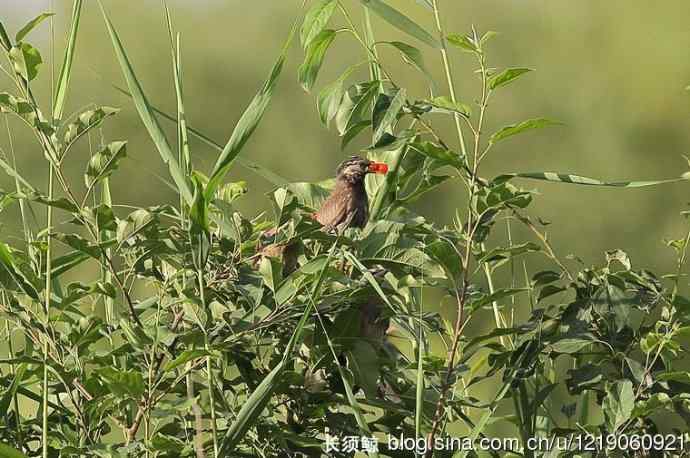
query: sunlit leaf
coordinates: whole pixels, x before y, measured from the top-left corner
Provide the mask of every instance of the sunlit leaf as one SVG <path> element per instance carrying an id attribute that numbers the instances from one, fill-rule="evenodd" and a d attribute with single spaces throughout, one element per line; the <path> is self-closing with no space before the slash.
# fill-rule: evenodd
<path id="1" fill-rule="evenodd" d="M 491 77 L 489 81 L 489 88 L 492 90 L 502 87 L 511 83 L 518 78 L 524 74 L 532 71 L 532 69 L 526 68 L 509 68 Z"/>
<path id="2" fill-rule="evenodd" d="M 320 32 L 310 43 L 305 52 L 305 59 L 299 70 L 299 80 L 302 86 L 306 91 L 310 91 L 315 83 L 326 53 L 336 36 L 336 31 L 327 29 Z"/>
<path id="3" fill-rule="evenodd" d="M 558 122 L 544 118 L 537 118 L 521 122 L 521 123 L 507 126 L 492 135 L 488 141 L 493 144 L 512 136 L 528 131 L 549 126 L 562 124 Z"/>
<path id="4" fill-rule="evenodd" d="M 307 12 L 305 16 L 304 20 L 300 29 L 300 42 L 303 48 L 307 48 L 315 37 L 321 33 L 328 23 L 337 5 L 337 0 L 317 0 Z"/>
<path id="5" fill-rule="evenodd" d="M 38 68 L 43 62 L 39 51 L 28 43 L 19 43 L 19 44 L 11 48 L 9 52 L 9 56 L 14 66 L 16 72 L 28 81 L 32 81 L 38 74 Z"/>
<path id="6" fill-rule="evenodd" d="M 424 29 L 402 13 L 381 0 L 360 0 L 362 4 L 375 13 L 384 20 L 398 29 L 419 40 L 434 48 L 440 48 L 440 45 L 436 39 Z"/>
<path id="7" fill-rule="evenodd" d="M 127 142 L 112 142 L 103 149 L 92 156 L 88 163 L 84 178 L 86 186 L 90 188 L 96 183 L 105 178 L 110 176 L 117 168 L 121 160 L 126 156 Z"/>
<path id="8" fill-rule="evenodd" d="M 17 33 L 15 37 L 16 42 L 20 42 L 36 27 L 43 21 L 48 18 L 54 16 L 54 13 L 42 13 L 35 18 L 30 21 L 21 29 Z"/>

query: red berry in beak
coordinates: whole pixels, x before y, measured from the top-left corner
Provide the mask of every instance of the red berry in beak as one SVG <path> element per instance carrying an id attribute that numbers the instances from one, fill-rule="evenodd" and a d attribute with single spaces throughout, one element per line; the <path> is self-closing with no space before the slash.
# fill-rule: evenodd
<path id="1" fill-rule="evenodd" d="M 369 166 L 369 172 L 380 174 L 385 174 L 388 172 L 388 168 L 387 164 L 383 163 L 372 162 Z"/>

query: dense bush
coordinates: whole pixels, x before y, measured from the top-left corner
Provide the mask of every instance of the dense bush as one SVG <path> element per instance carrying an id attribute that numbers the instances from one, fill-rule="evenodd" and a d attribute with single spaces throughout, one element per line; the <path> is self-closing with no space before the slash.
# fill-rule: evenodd
<path id="1" fill-rule="evenodd" d="M 546 118 L 528 119 L 486 136 L 483 128 L 490 101 L 530 69 L 492 69 L 486 50 L 494 33 L 446 34 L 436 0 L 421 0 L 435 19 L 439 34 L 432 35 L 381 0 L 361 1 L 365 27 L 357 27 L 352 17 L 361 7 L 336 0 L 313 1 L 296 23 L 278 60 L 224 147 L 186 124 L 178 38 L 168 17 L 178 111 L 171 116 L 150 105 L 107 12 L 103 16 L 132 99 L 179 193 L 179 203 L 128 209 L 111 201 L 109 178 L 128 157 L 125 140 L 103 141 L 84 167 L 83 182 L 70 182 L 63 172 L 71 147 L 114 118 L 118 110 L 99 106 L 66 117 L 64 112 L 83 1 L 76 0 L 67 48 L 49 111 L 39 105 L 31 89 L 41 62 L 40 52 L 25 39 L 48 15 L 39 16 L 11 38 L 0 23 L 0 40 L 8 65 L 2 68 L 15 87 L 0 94 L 2 113 L 21 118 L 40 144 L 49 179 L 41 184 L 29 183 L 16 168 L 14 149 L 2 155 L 0 165 L 13 184 L 0 195 L 0 211 L 17 204 L 22 212 L 23 241 L 0 243 L 1 310 L 10 354 L 2 360 L 0 438 L 1 456 L 321 456 L 332 437 L 377 437 L 381 456 L 413 456 L 413 451 L 388 450 L 387 437 L 426 438 L 429 444 L 449 434 L 475 439 L 490 436 L 495 424 L 511 425 L 524 447 L 532 437 L 603 437 L 598 451 L 577 451 L 589 441 L 569 442 L 569 451 L 512 451 L 521 456 L 662 456 L 663 452 L 629 444 L 614 452 L 610 438 L 663 434 L 664 444 L 675 449 L 690 420 L 690 376 L 680 361 L 690 333 L 690 302 L 682 294 L 689 236 L 667 242 L 674 268 L 666 275 L 636 267 L 620 249 L 606 252 L 606 265 L 588 267 L 555 254 L 546 232 L 548 223 L 528 212 L 535 194 L 514 183 L 523 178 L 596 186 L 634 187 L 658 185 L 664 181 L 608 183 L 580 176 L 550 173 L 510 174 L 482 179 L 481 162 L 513 136 L 557 123 Z M 288 48 L 298 37 L 305 54 L 298 81 L 310 92 L 332 41 L 353 39 L 361 43 L 364 57 L 317 93 L 317 109 L 324 126 L 335 125 L 344 147 L 356 137 L 370 135 L 370 147 L 361 153 L 390 165 L 388 176 L 366 179 L 371 204 L 369 225 L 337 234 L 325 233 L 312 217 L 334 182 L 286 183 L 270 170 L 242 159 L 275 183 L 272 218 L 237 213 L 232 204 L 247 192 L 245 183 L 223 180 L 267 109 Z M 451 179 L 465 184 L 453 226 L 442 226 L 414 212 L 412 203 Z M 477 63 L 475 104 L 457 101 L 447 53 L 462 52 Z M 379 53 L 397 53 L 429 83 L 429 94 L 409 94 L 379 60 Z M 215 167 L 206 175 L 195 167 L 187 136 L 194 135 L 220 151 Z M 424 53 L 405 41 L 376 42 L 369 14 L 374 14 L 429 50 Z M 490 312 L 496 328 L 485 336 L 467 333 L 467 324 L 485 311 Z M 448 95 L 431 79 L 426 66 L 438 53 L 447 76 Z M 458 151 L 433 127 L 443 115 L 456 123 Z M 92 266 L 93 277 L 66 284 L 65 274 L 82 265 Z M 171 145 L 158 122 L 161 117 L 177 122 L 177 145 Z M 544 256 L 551 269 L 530 272 L 524 258 Z M 533 237 L 529 240 L 513 240 L 511 226 L 524 226 Z M 490 397 L 476 398 L 475 387 L 486 381 L 494 388 Z M 505 247 L 490 236 L 496 229 L 510 234 Z M 477 456 L 475 452 L 438 451 L 434 456 Z M 47 224 L 41 228 L 32 215 L 46 211 Z M 351 452 L 331 450 L 329 456 L 351 456 Z M 432 301 L 454 305 L 439 309 Z"/>

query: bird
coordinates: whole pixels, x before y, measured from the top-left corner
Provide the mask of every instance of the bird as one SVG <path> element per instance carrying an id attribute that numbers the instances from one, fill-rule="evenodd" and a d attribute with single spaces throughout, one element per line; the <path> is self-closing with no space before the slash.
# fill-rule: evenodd
<path id="1" fill-rule="evenodd" d="M 364 227 L 368 220 L 368 198 L 364 184 L 365 176 L 370 173 L 387 174 L 388 166 L 384 163 L 371 161 L 357 156 L 353 156 L 340 164 L 336 171 L 336 179 L 335 188 L 314 215 L 314 219 L 321 224 L 326 232 L 334 232 L 341 233 L 346 229 L 351 227 L 360 228 Z"/>
<path id="2" fill-rule="evenodd" d="M 323 231 L 341 233 L 346 229 L 352 227 L 361 228 L 366 225 L 368 218 L 368 199 L 364 184 L 365 176 L 370 173 L 386 174 L 388 170 L 387 164 L 368 160 L 358 156 L 352 156 L 337 167 L 335 188 L 321 206 L 317 212 L 311 215 L 313 219 L 323 226 Z M 288 275 L 297 269 L 298 245 L 299 241 L 295 239 L 280 244 L 275 241 L 278 231 L 277 227 L 260 233 L 256 248 L 256 255 L 254 259 L 254 268 L 258 268 L 262 258 L 271 257 L 279 259 L 283 262 L 283 275 Z"/>

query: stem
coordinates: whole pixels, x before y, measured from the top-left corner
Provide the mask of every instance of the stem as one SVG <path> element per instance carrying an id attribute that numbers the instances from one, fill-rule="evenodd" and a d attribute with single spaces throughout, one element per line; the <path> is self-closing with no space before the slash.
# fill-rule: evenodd
<path id="1" fill-rule="evenodd" d="M 454 104 L 457 102 L 455 89 L 447 49 L 447 43 L 445 37 L 445 33 L 442 26 L 440 16 L 437 0 L 432 0 L 432 4 L 436 25 L 439 35 L 441 46 L 440 52 L 442 57 L 446 78 L 449 89 L 451 100 Z M 459 114 L 455 112 L 454 119 L 457 133 L 462 154 L 466 156 L 466 148 L 461 127 L 461 118 Z"/>
<path id="2" fill-rule="evenodd" d="M 42 393 L 42 458 L 48 458 L 48 371 L 47 367 L 48 363 L 48 339 L 44 336 L 43 349 L 43 370 Z M 46 261 L 45 306 L 44 304 L 46 333 L 50 325 L 50 314 L 51 279 L 52 263 L 51 259 L 52 253 L 52 206 L 47 206 L 47 238 Z M 48 196 L 52 201 L 53 195 L 53 167 L 51 166 L 49 172 L 49 185 Z"/>
<path id="3" fill-rule="evenodd" d="M 214 452 L 214 458 L 218 458 L 218 453 L 219 449 L 218 447 L 217 428 L 214 395 L 214 381 L 213 377 L 211 356 L 210 355 L 206 357 L 207 374 L 207 379 L 209 387 L 209 398 L 211 418 L 212 435 Z M 200 297 L 203 309 L 206 309 L 206 303 L 205 298 L 203 273 L 201 269 L 197 269 L 197 274 L 200 292 Z M 207 331 L 205 328 L 204 331 L 205 347 L 206 351 L 210 351 Z"/>
<path id="4" fill-rule="evenodd" d="M 448 392 L 451 387 L 451 380 L 454 368 L 455 359 L 458 352 L 460 339 L 467 321 L 465 317 L 466 294 L 469 283 L 470 266 L 473 242 L 475 233 L 481 222 L 481 217 L 477 215 L 473 205 L 478 182 L 478 173 L 480 164 L 479 155 L 480 144 L 485 112 L 489 97 L 487 72 L 483 53 L 479 52 L 477 56 L 479 61 L 482 80 L 482 86 L 479 117 L 476 128 L 472 130 L 474 135 L 474 146 L 472 167 L 468 183 L 467 222 L 465 232 L 465 255 L 463 259 L 463 274 L 459 294 L 456 286 L 457 315 L 454 327 L 453 340 L 447 356 L 446 375 L 437 404 L 432 423 L 432 427 L 427 437 L 427 443 L 429 447 L 425 457 L 433 456 L 433 445 L 435 436 L 439 429 L 443 416 L 444 408 Z M 445 50 L 445 39 L 441 24 L 436 0 L 432 0 L 438 29 L 443 43 L 442 50 L 448 83 L 454 102 L 455 98 L 452 77 Z M 463 136 L 458 117 L 456 123 L 458 136 L 463 152 L 466 156 Z M 489 275 L 490 284 L 494 285 Z M 500 320 L 496 325 L 500 326 Z"/>
<path id="5" fill-rule="evenodd" d="M 15 414 L 15 422 L 17 438 L 17 442 L 20 450 L 23 449 L 23 441 L 21 431 L 21 419 L 18 401 L 18 397 L 16 391 L 13 395 L 13 403 Z M 12 337 L 9 320 L 5 320 L 5 325 L 8 341 L 9 358 L 14 359 L 15 355 L 12 341 Z M 14 362 L 10 366 L 10 372 L 14 378 L 16 372 Z M 3 298 L 3 302 L 7 302 L 4 291 L 2 294 Z"/>

